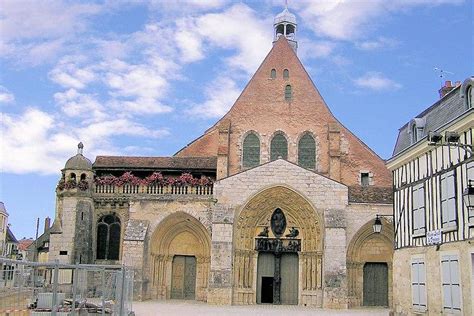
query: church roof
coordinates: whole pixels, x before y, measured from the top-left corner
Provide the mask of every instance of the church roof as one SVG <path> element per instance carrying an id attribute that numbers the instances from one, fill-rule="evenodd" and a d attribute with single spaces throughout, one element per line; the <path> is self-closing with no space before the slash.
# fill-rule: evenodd
<path id="1" fill-rule="evenodd" d="M 145 169 L 191 170 L 191 169 L 198 170 L 215 170 L 217 167 L 217 157 L 138 157 L 116 156 L 97 156 L 97 157 L 94 163 L 94 169 L 132 169 L 136 168 Z"/>
<path id="2" fill-rule="evenodd" d="M 379 187 L 369 186 L 365 187 L 361 186 L 350 186 L 348 192 L 349 190 L 349 203 L 368 203 L 389 204 L 393 204 L 393 192 L 391 187 Z"/>

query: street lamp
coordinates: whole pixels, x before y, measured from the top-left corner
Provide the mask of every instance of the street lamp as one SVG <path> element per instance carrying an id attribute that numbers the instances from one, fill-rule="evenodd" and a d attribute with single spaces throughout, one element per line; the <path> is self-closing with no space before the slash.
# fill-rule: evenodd
<path id="1" fill-rule="evenodd" d="M 382 223 L 379 216 L 380 215 L 376 215 L 376 217 L 373 225 L 373 229 L 374 233 L 381 233 L 382 227 Z"/>
<path id="2" fill-rule="evenodd" d="M 382 223 L 381 218 L 386 217 L 395 217 L 392 215 L 384 215 L 376 214 L 376 217 L 373 226 L 373 232 L 377 234 L 381 233 L 382 229 Z"/>
<path id="3" fill-rule="evenodd" d="M 474 180 L 468 180 L 468 184 L 466 189 L 464 190 L 462 195 L 463 195 L 464 202 L 468 210 L 473 209 L 474 209 Z"/>

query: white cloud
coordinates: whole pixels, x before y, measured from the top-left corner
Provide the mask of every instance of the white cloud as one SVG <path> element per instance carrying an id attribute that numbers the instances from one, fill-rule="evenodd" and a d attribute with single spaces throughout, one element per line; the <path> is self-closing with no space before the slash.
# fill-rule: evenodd
<path id="1" fill-rule="evenodd" d="M 96 4 L 72 3 L 65 1 L 59 1 L 50 0 L 45 1 L 25 0 L 21 1 L 7 0 L 2 2 L 2 12 L 0 15 L 0 48 L 0 56 L 13 59 L 17 62 L 28 63 L 36 65 L 55 57 L 59 52 L 63 50 L 70 39 L 86 30 L 88 23 L 88 18 L 101 12 L 102 7 Z"/>
<path id="2" fill-rule="evenodd" d="M 367 51 L 382 49 L 388 49 L 396 47 L 400 43 L 397 40 L 384 37 L 380 37 L 378 38 L 373 40 L 369 40 L 358 42 L 356 43 L 356 47 L 359 49 Z"/>
<path id="3" fill-rule="evenodd" d="M 185 24 L 192 27 L 189 31 L 201 36 L 203 40 L 211 44 L 212 46 L 224 49 L 236 49 L 237 53 L 228 58 L 227 61 L 231 67 L 244 70 L 249 74 L 255 72 L 257 68 L 271 47 L 272 38 L 272 34 L 268 27 L 272 23 L 269 19 L 265 20 L 257 16 L 256 12 L 244 4 L 237 4 L 224 11 L 219 13 L 211 13 L 200 16 Z"/>
<path id="4" fill-rule="evenodd" d="M 27 173 L 56 174 L 61 169 L 68 158 L 75 154 L 75 149 L 78 142 L 83 141 L 86 146 L 86 156 L 93 160 L 96 154 L 118 154 L 123 153 L 122 149 L 113 146 L 113 137 L 128 136 L 146 138 L 159 138 L 170 134 L 166 129 L 150 129 L 134 121 L 125 118 L 111 119 L 106 121 L 83 124 L 76 124 L 64 121 L 58 116 L 53 115 L 35 108 L 29 108 L 19 115 L 3 114 L 0 118 L 0 133 L 2 137 L 0 144 L 0 171 L 21 174 Z"/>
<path id="5" fill-rule="evenodd" d="M 74 89 L 70 89 L 64 92 L 59 92 L 54 94 L 54 98 L 57 104 L 61 106 L 61 110 L 67 115 L 71 117 L 84 117 L 91 118 L 95 120 L 101 119 L 105 119 L 107 116 L 102 105 L 99 102 L 94 96 L 87 94 L 83 94 Z"/>
<path id="6" fill-rule="evenodd" d="M 201 104 L 196 104 L 186 111 L 189 115 L 205 118 L 218 118 L 223 116 L 227 112 L 237 99 L 241 91 L 233 80 L 229 78 L 219 77 L 206 87 L 206 94 L 207 100 Z"/>
<path id="7" fill-rule="evenodd" d="M 300 58 L 305 59 L 320 58 L 324 58 L 328 57 L 332 55 L 336 47 L 336 43 L 328 41 L 315 41 L 304 38 L 298 40 L 299 44 L 298 54 Z"/>
<path id="8" fill-rule="evenodd" d="M 303 23 L 309 27 L 317 36 L 328 37 L 333 39 L 353 41 L 365 37 L 368 31 L 376 27 L 378 21 L 390 14 L 404 10 L 411 9 L 417 6 L 434 6 L 446 4 L 458 4 L 464 2 L 461 0 L 415 0 L 411 1 L 403 0 L 394 0 L 390 1 L 382 0 L 360 0 L 356 1 L 350 0 L 325 1 L 303 0 L 291 2 L 291 5 L 303 19 Z"/>
<path id="9" fill-rule="evenodd" d="M 90 83 L 94 81 L 96 77 L 94 72 L 91 67 L 82 67 L 78 66 L 78 61 L 85 59 L 80 56 L 67 56 L 61 60 L 49 74 L 50 79 L 54 82 L 66 88 L 83 89 Z"/>
<path id="10" fill-rule="evenodd" d="M 392 90 L 396 90 L 401 89 L 402 85 L 386 77 L 380 72 L 369 72 L 354 80 L 354 82 L 358 87 L 362 88 L 366 88 L 377 91 Z"/>
<path id="11" fill-rule="evenodd" d="M 15 99 L 14 95 L 5 87 L 1 85 L 0 86 L 0 103 L 12 103 Z"/>

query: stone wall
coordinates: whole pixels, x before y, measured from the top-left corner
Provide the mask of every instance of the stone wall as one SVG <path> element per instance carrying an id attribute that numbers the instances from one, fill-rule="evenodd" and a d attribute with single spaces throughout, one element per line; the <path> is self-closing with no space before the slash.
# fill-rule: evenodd
<path id="1" fill-rule="evenodd" d="M 473 281 L 474 269 L 473 265 L 474 247 L 470 241 L 448 243 L 440 245 L 438 250 L 436 246 L 405 248 L 394 251 L 393 267 L 394 283 L 393 291 L 394 299 L 394 311 L 395 315 L 411 315 L 415 313 L 412 307 L 411 268 L 411 261 L 414 256 L 420 256 L 424 257 L 426 269 L 427 311 L 423 314 L 430 315 L 437 315 L 446 314 L 443 310 L 442 274 L 440 263 L 442 254 L 457 254 L 459 259 L 459 267 L 461 280 L 462 308 L 460 315 L 474 315 L 474 304 Z"/>

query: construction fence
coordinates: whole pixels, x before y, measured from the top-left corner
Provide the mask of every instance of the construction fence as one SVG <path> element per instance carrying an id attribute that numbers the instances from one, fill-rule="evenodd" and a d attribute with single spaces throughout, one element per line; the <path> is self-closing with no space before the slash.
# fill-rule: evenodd
<path id="1" fill-rule="evenodd" d="M 23 315 L 42 316 L 55 315 L 59 316 L 80 315 L 114 315 L 127 316 L 134 315 L 132 310 L 133 292 L 133 271 L 124 266 L 114 265 L 62 264 L 58 262 L 46 263 L 29 262 L 0 258 L 0 315 Z"/>

